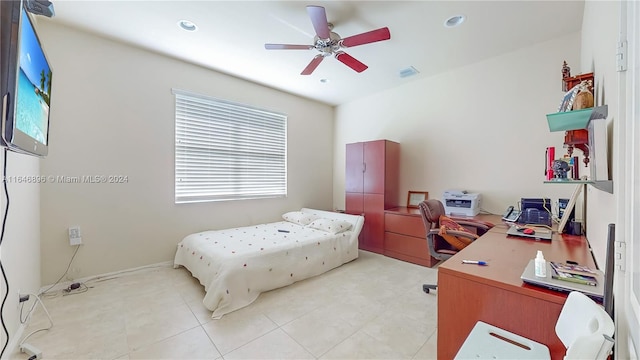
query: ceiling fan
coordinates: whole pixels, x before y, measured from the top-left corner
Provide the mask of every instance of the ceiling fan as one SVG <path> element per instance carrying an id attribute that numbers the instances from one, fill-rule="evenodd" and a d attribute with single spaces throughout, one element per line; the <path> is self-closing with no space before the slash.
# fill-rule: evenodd
<path id="1" fill-rule="evenodd" d="M 329 23 L 327 19 L 325 7 L 309 5 L 306 8 L 316 33 L 313 45 L 271 44 L 265 44 L 265 49 L 270 50 L 307 50 L 314 49 L 319 52 L 301 73 L 301 75 L 311 75 L 326 56 L 334 55 L 337 60 L 343 63 L 359 73 L 367 69 L 369 67 L 343 51 L 341 49 L 390 39 L 390 33 L 387 27 L 347 37 L 343 39 L 337 34 L 331 31 L 333 28 L 333 24 Z"/>

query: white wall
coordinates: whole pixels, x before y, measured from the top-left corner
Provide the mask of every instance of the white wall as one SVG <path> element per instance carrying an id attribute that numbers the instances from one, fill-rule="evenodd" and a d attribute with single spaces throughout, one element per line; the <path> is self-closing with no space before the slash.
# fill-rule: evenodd
<path id="1" fill-rule="evenodd" d="M 616 241 L 627 241 L 627 264 L 631 263 L 631 253 L 629 244 L 633 241 L 630 233 L 625 234 L 625 224 L 633 221 L 632 215 L 623 212 L 625 202 L 630 201 L 630 192 L 625 193 L 625 185 L 629 186 L 634 179 L 624 179 L 625 156 L 634 156 L 624 153 L 629 146 L 626 142 L 626 131 L 632 131 L 627 126 L 625 130 L 625 120 L 620 105 L 626 104 L 625 99 L 620 98 L 619 78 L 616 69 L 617 42 L 619 38 L 621 5 L 619 1 L 608 2 L 598 1 L 587 1 L 585 5 L 582 32 L 581 71 L 586 72 L 593 71 L 595 76 L 595 97 L 597 105 L 608 105 L 609 113 L 608 127 L 610 164 L 611 164 L 610 175 L 614 183 L 614 195 L 591 188 L 588 194 L 588 236 L 598 263 L 604 266 L 606 256 L 607 224 L 612 223 L 616 224 Z M 630 304 L 634 304 L 634 298 L 629 292 L 629 284 L 626 284 L 625 272 L 616 269 L 614 273 L 614 291 L 616 332 L 615 359 L 632 359 L 633 344 L 630 340 L 630 329 L 638 327 L 637 315 L 633 315 Z M 626 275 L 630 276 L 629 267 L 626 268 Z"/>
<path id="2" fill-rule="evenodd" d="M 333 108 L 173 59 L 57 25 L 50 21 L 41 21 L 42 39 L 53 65 L 50 148 L 49 156 L 42 162 L 41 173 L 48 176 L 123 175 L 129 177 L 126 184 L 45 184 L 42 188 L 42 284 L 52 283 L 63 273 L 73 252 L 67 238 L 67 227 L 81 225 L 83 245 L 74 261 L 71 276 L 76 278 L 172 260 L 176 245 L 187 233 L 278 220 L 282 213 L 305 206 L 328 210 L 332 209 Z M 174 99 L 171 88 L 186 90 L 288 114 L 288 198 L 174 205 Z"/>
<path id="3" fill-rule="evenodd" d="M 620 3 L 616 1 L 586 1 L 585 6 L 582 31 L 581 67 L 577 73 L 583 73 L 594 72 L 594 93 L 595 105 L 608 105 L 608 124 L 610 177 L 616 173 L 616 168 L 621 165 L 612 156 L 613 145 L 616 140 L 613 136 L 616 122 L 618 122 L 617 112 L 619 101 L 618 76 L 616 70 L 616 53 L 619 30 Z M 606 253 L 607 227 L 609 223 L 616 223 L 615 200 L 615 194 L 610 194 L 588 186 L 587 232 L 590 243 L 599 266 L 604 269 Z M 619 182 L 623 179 L 613 179 L 614 183 Z M 607 26 L 600 26 L 606 22 Z"/>
<path id="4" fill-rule="evenodd" d="M 579 64 L 580 33 L 574 34 L 509 53 L 432 77 L 408 81 L 405 85 L 339 106 L 336 111 L 334 162 L 334 203 L 337 208 L 344 207 L 344 190 L 345 144 L 383 138 L 399 142 L 401 151 L 400 197 L 397 203 L 405 205 L 407 190 L 428 191 L 430 198 L 441 198 L 445 189 L 463 189 L 483 195 L 483 209 L 493 213 L 502 213 L 508 205 L 516 205 L 521 197 L 549 197 L 555 202 L 560 197 L 569 198 L 574 188 L 570 185 L 544 185 L 544 159 L 546 146 L 555 146 L 557 156 L 563 153 L 563 132 L 549 132 L 545 114 L 556 112 L 563 95 L 561 88 L 561 67 L 564 60 L 571 64 Z"/>
<path id="5" fill-rule="evenodd" d="M 9 208 L 4 237 L 1 248 L 1 258 L 9 283 L 9 291 L 2 315 L 10 335 L 10 342 L 5 355 L 9 353 L 17 340 L 16 336 L 20 327 L 18 305 L 18 293 L 37 293 L 41 285 L 40 276 L 40 186 L 36 184 L 31 184 L 20 181 L 21 177 L 37 176 L 39 172 L 39 164 L 42 160 L 30 156 L 9 152 L 7 159 L 7 173 L 9 200 Z M 0 188 L 1 207 L 0 216 L 3 216 L 6 205 L 4 189 Z M 6 292 L 4 281 L 0 279 L 3 297 Z M 5 338 L 4 331 L 0 330 L 2 342 L 0 346 L 4 345 Z M 0 166 L 4 166 L 4 158 L 0 162 Z M 27 305 L 27 310 L 32 304 L 31 300 Z"/>

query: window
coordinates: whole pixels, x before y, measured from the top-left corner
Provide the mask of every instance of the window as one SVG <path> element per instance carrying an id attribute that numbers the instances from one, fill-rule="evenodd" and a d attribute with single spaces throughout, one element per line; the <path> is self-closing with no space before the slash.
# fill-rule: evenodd
<path id="1" fill-rule="evenodd" d="M 244 105 L 181 91 L 173 89 L 176 100 L 175 132 L 175 202 L 180 203 L 282 197 L 287 195 L 286 142 L 287 119 L 285 115 Z"/>

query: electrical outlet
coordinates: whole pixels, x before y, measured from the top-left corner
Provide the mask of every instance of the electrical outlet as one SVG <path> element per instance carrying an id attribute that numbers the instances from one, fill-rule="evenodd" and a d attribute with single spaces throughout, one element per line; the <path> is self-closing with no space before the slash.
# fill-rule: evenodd
<path id="1" fill-rule="evenodd" d="M 81 231 L 80 227 L 78 226 L 72 226 L 74 227 L 69 227 L 68 231 L 69 233 L 69 241 L 71 246 L 80 245 L 82 244 Z"/>

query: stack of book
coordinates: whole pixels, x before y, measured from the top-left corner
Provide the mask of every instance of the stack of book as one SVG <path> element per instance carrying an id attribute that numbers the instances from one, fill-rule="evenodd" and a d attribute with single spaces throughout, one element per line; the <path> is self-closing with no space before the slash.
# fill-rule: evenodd
<path id="1" fill-rule="evenodd" d="M 550 262 L 552 270 L 552 278 L 565 281 L 594 286 L 597 286 L 596 272 L 588 267 L 577 265 L 555 262 Z"/>

